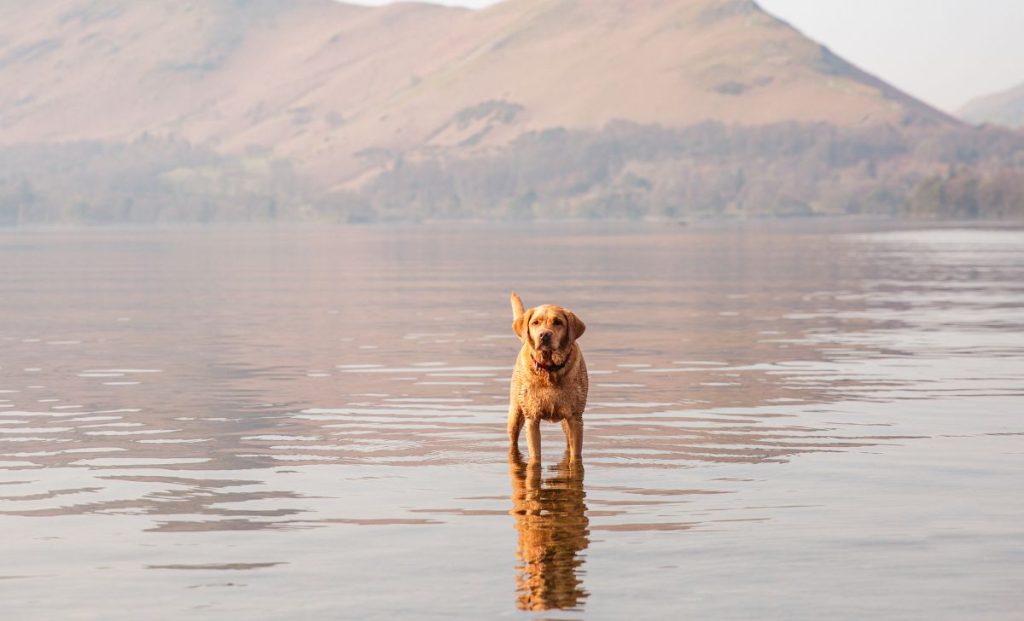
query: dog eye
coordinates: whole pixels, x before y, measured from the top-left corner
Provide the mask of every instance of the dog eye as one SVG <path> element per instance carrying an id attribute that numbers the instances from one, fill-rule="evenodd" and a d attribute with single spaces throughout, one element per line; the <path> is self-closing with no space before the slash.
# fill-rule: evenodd
<path id="1" fill-rule="evenodd" d="M 536 319 L 531 322 L 531 325 L 539 325 L 540 323 L 541 322 L 537 319 Z"/>
<path id="2" fill-rule="evenodd" d="M 555 319 L 553 322 L 554 325 L 562 325 L 562 321 L 559 319 Z"/>

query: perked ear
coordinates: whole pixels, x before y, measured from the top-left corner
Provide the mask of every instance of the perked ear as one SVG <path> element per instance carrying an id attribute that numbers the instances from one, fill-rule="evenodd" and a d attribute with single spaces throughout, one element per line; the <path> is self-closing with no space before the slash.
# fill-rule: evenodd
<path id="1" fill-rule="evenodd" d="M 529 323 L 534 311 L 535 310 L 531 308 L 515 318 L 512 324 L 513 330 L 524 342 L 527 340 Z"/>
<path id="2" fill-rule="evenodd" d="M 578 318 L 572 311 L 567 310 L 566 313 L 570 331 L 571 340 L 575 340 L 581 337 L 584 333 L 586 329 L 586 326 L 583 321 Z"/>

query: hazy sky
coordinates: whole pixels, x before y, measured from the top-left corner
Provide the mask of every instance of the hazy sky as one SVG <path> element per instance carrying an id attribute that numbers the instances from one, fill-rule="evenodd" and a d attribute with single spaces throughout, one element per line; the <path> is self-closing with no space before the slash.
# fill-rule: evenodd
<path id="1" fill-rule="evenodd" d="M 791 24 L 853 63 L 921 99 L 947 111 L 953 111 L 971 98 L 1006 89 L 1024 81 L 1024 0 L 758 0 L 762 7 Z M 440 4 L 480 7 L 495 4 L 494 0 L 441 0 Z M 348 0 L 368 4 L 387 4 L 388 0 Z"/>

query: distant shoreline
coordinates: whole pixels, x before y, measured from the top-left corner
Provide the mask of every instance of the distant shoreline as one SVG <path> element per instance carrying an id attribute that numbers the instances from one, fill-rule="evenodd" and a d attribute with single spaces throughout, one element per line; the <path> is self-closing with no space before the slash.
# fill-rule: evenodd
<path id="1" fill-rule="evenodd" d="M 519 230 L 552 225 L 561 231 L 568 229 L 614 230 L 618 232 L 634 232 L 683 233 L 689 230 L 740 230 L 749 229 L 803 232 L 847 230 L 852 231 L 953 229 L 1002 230 L 1024 230 L 1024 220 L 975 219 L 971 220 L 944 220 L 917 218 L 824 215 L 810 216 L 747 218 L 707 218 L 684 221 L 663 219 L 614 219 L 551 218 L 527 220 L 507 220 L 468 218 L 376 221 L 369 222 L 293 221 L 280 221 L 128 223 L 65 223 L 0 226 L 0 235 L 11 236 L 26 233 L 78 233 L 207 231 L 214 232 L 266 232 L 360 230 L 366 231 L 444 229 L 450 232 L 478 229 L 502 229 Z"/>

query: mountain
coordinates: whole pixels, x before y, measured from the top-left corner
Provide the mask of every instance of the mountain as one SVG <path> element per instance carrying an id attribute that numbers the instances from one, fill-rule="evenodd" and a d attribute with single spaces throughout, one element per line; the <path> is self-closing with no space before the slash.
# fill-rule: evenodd
<path id="1" fill-rule="evenodd" d="M 1024 82 L 1012 88 L 994 94 L 973 99 L 956 112 L 963 119 L 976 124 L 987 123 L 1019 128 L 1024 126 Z"/>
<path id="2" fill-rule="evenodd" d="M 345 219 L 483 215 L 682 215 L 690 211 L 769 214 L 894 209 L 921 177 L 947 170 L 950 138 L 935 137 L 967 130 L 957 121 L 853 66 L 747 0 L 509 0 L 480 11 L 409 2 L 373 8 L 322 0 L 37 0 L 0 3 L 0 151 L 1 204 L 8 202 L 6 221 L 21 221 L 47 209 L 82 218 L 176 218 L 202 196 L 204 219 L 225 213 L 216 202 L 230 199 L 232 213 L 260 195 L 272 197 L 255 217 L 330 211 Z M 79 188 L 98 174 L 111 197 L 91 197 Z M 851 207 L 849 193 L 883 182 L 885 189 Z M 75 194 L 81 207 L 56 209 L 56 187 Z M 928 164 L 910 157 L 927 137 Z M 900 161 L 897 173 L 876 171 L 887 160 Z M 169 217 L 159 201 L 173 198 L 180 204 Z M 64 175 L 47 164 L 55 159 L 69 163 Z M 830 180 L 846 184 L 843 192 L 829 194 Z M 765 163 L 785 180 L 767 179 Z M 113 216 L 104 210 L 110 201 L 121 205 Z M 872 172 L 840 173 L 853 165 Z"/>
<path id="3" fill-rule="evenodd" d="M 554 127 L 599 128 L 616 119 L 681 128 L 705 120 L 760 125 L 783 121 L 821 121 L 844 126 L 876 122 L 952 122 L 941 114 L 861 72 L 745 0 L 511 0 L 481 12 L 408 2 L 375 9 L 324 0 L 35 0 L 31 3 L 5 3 L 0 16 L 0 109 L 3 143 L 92 139 L 130 140 L 144 133 L 173 135 L 229 152 L 240 152 L 250 145 L 270 146 L 324 183 L 344 182 L 374 166 L 356 153 L 504 143 L 524 132 Z"/>

